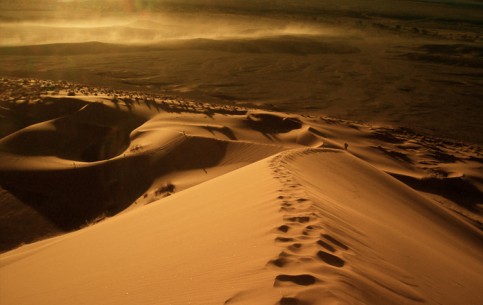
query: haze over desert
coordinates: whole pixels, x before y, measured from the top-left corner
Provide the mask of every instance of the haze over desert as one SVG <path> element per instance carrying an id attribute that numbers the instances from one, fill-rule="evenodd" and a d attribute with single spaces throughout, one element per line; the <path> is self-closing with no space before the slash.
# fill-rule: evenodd
<path id="1" fill-rule="evenodd" d="M 170 304 L 233 305 L 414 304 L 475 305 L 483 303 L 483 197 L 482 26 L 483 4 L 479 1 L 390 1 L 194 0 L 28 0 L 0 2 L 0 305 L 63 304 Z"/>

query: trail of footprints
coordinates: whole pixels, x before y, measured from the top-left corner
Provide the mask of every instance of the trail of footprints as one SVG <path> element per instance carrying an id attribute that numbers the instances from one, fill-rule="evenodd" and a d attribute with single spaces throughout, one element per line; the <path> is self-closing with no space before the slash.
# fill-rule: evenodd
<path id="1" fill-rule="evenodd" d="M 274 241 L 282 247 L 281 254 L 269 261 L 268 265 L 281 272 L 274 279 L 274 287 L 291 287 L 289 296 L 282 296 L 278 304 L 283 305 L 294 305 L 307 304 L 292 296 L 297 287 L 303 288 L 307 286 L 315 285 L 324 283 L 324 268 L 306 268 L 310 265 L 323 266 L 330 268 L 343 268 L 347 264 L 340 255 L 349 249 L 345 244 L 325 232 L 322 221 L 322 217 L 309 199 L 304 189 L 284 166 L 285 155 L 281 154 L 272 160 L 270 165 L 276 178 L 281 182 L 282 186 L 278 199 L 281 203 L 280 211 L 283 215 L 283 224 L 276 229 L 277 235 Z M 300 270 L 311 270 L 311 272 L 295 272 Z M 320 270 L 315 272 L 312 270 Z"/>

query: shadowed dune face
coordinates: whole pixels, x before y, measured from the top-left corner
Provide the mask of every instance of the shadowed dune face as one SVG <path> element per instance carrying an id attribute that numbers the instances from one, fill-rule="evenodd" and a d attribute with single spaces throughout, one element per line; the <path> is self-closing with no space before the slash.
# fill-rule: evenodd
<path id="1" fill-rule="evenodd" d="M 132 114 L 117 110 L 102 104 L 94 103 L 87 103 L 84 107 L 72 114 L 49 121 L 35 125 L 31 128 L 26 128 L 5 138 L 0 141 L 0 149 L 21 155 L 35 155 L 54 156 L 73 161 L 94 162 L 114 157 L 126 150 L 130 143 L 129 133 L 143 123 L 144 119 Z M 53 102 L 62 108 L 64 100 Z"/>
<path id="2" fill-rule="evenodd" d="M 253 128 L 260 131 L 264 133 L 285 133 L 293 130 L 302 128 L 303 124 L 297 117 L 288 117 L 271 113 L 257 112 L 257 111 L 248 113 L 247 118 L 247 124 Z"/>
<path id="3" fill-rule="evenodd" d="M 27 215 L 32 219 L 49 223 L 35 231 L 30 231 L 30 236 L 22 236 L 23 241 L 29 241 L 49 233 L 53 225 L 57 230 L 66 231 L 76 229 L 99 217 L 115 214 L 130 205 L 148 185 L 150 177 L 144 177 L 141 173 L 142 158 L 128 161 L 117 157 L 130 146 L 130 132 L 145 122 L 144 118 L 124 110 L 116 109 L 114 101 L 110 107 L 100 103 L 71 98 L 59 98 L 45 97 L 33 103 L 12 101 L 3 105 L 9 110 L 6 122 L 13 122 L 9 134 L 0 140 L 0 151 L 4 154 L 22 156 L 24 170 L 17 171 L 14 165 L 8 169 L 9 162 L 4 159 L 0 179 L 0 183 L 8 195 L 26 205 L 22 209 L 29 209 L 38 212 Z M 2 248 L 13 246 L 9 241 L 2 241 Z M 15 236 L 14 226 L 7 231 Z M 5 204 L 9 204 L 15 201 L 7 200 Z M 39 169 L 35 164 L 42 164 Z M 7 224 L 9 219 L 2 219 Z M 1 130 L 8 133 L 9 129 Z M 45 159 L 51 161 L 38 161 Z"/>
<path id="4" fill-rule="evenodd" d="M 417 190 L 435 194 L 440 194 L 446 198 L 457 200 L 463 206 L 469 210 L 478 211 L 483 200 L 483 192 L 473 185 L 463 177 L 439 178 L 434 177 L 421 180 L 406 176 L 398 175 L 394 175 L 394 177 Z"/>
<path id="5" fill-rule="evenodd" d="M 67 231 L 77 229 L 100 217 L 111 216 L 123 210 L 144 194 L 156 179 L 172 172 L 196 169 L 209 168 L 219 163 L 224 156 L 228 143 L 220 141 L 200 138 L 192 138 L 181 142 L 168 153 L 141 153 L 136 156 L 115 158 L 108 161 L 85 166 L 81 163 L 67 162 L 65 167 L 60 169 L 45 170 L 1 171 L 0 176 L 0 183 L 5 190 L 33 208 L 59 228 Z M 172 185 L 171 190 L 164 190 L 163 193 L 175 191 Z M 41 236 L 43 232 L 32 232 Z M 55 188 L 50 187 L 55 184 Z"/>
<path id="6" fill-rule="evenodd" d="M 126 161 L 121 159 L 110 163 L 92 167 L 80 168 L 75 163 L 71 163 L 71 167 L 60 170 L 36 170 L 16 172 L 3 171 L 0 177 L 1 185 L 12 195 L 31 207 L 57 227 L 64 231 L 74 230 L 86 225 L 96 219 L 115 214 L 129 206 L 143 191 L 149 183 L 148 178 L 142 175 L 141 167 L 144 163 L 141 159 Z M 33 232 L 35 238 L 44 235 L 43 231 Z M 53 190 L 51 184 L 57 185 Z M 1 245 L 6 248 L 12 245 Z"/>
<path id="7" fill-rule="evenodd" d="M 17 102 L 20 100 L 13 100 L 2 99 L 0 102 L 0 112 L 3 117 L 0 123 L 0 137 L 4 137 L 12 133 L 30 125 L 46 121 L 71 114 L 79 110 L 86 105 L 86 102 L 79 100 L 71 99 L 59 100 L 47 98 L 43 100 L 39 99 L 34 103 L 29 103 L 26 99 L 22 102 Z M 60 100 L 60 103 L 55 102 Z"/>

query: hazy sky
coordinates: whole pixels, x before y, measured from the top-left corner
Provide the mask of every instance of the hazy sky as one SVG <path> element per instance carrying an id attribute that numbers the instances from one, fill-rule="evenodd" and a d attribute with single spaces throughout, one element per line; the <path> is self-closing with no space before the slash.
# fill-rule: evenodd
<path id="1" fill-rule="evenodd" d="M 251 15 L 226 7 L 237 2 L 228 0 L 224 2 L 224 9 L 219 9 L 213 5 L 214 1 L 187 0 L 174 2 L 167 0 L 104 0 L 100 1 L 86 0 L 41 0 L 12 2 L 9 6 L 4 4 L 0 19 L 0 45 L 19 45 L 68 42 L 99 41 L 113 43 L 150 43 L 176 39 L 208 38 L 213 39 L 236 38 L 250 38 L 264 36 L 291 35 L 322 35 L 334 34 L 333 30 L 326 27 L 321 27 L 313 22 L 276 16 Z M 250 8 L 252 2 L 245 3 L 245 8 Z"/>
<path id="2" fill-rule="evenodd" d="M 149 43 L 177 39 L 208 38 L 213 39 L 236 38 L 250 38 L 264 36 L 291 35 L 337 35 L 348 30 L 338 31 L 338 27 L 356 24 L 361 21 L 380 18 L 407 23 L 413 20 L 449 19 L 480 24 L 483 5 L 481 1 L 471 0 L 464 1 L 432 0 L 419 1 L 401 0 L 239 0 L 18 0 L 14 1 L 0 0 L 0 45 L 18 45 L 68 42 L 97 41 L 115 43 Z"/>

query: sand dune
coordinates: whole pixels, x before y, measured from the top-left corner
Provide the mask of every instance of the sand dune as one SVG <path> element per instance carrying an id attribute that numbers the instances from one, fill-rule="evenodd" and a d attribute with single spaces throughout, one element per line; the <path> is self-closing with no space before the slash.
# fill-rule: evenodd
<path id="1" fill-rule="evenodd" d="M 341 304 L 460 304 L 476 304 L 482 299 L 479 291 L 483 266 L 481 262 L 481 233 L 386 174 L 340 150 L 314 149 L 294 149 L 263 160 L 137 210 L 75 233 L 22 248 L 2 255 L 2 303 L 29 304 L 34 300 L 43 304 L 58 304 L 68 299 L 71 304 L 99 303 L 106 304 L 150 304 L 158 302 L 169 304 Z"/>
<path id="2" fill-rule="evenodd" d="M 2 137 L 0 141 L 0 225 L 2 231 L 0 263 L 0 304 L 155 304 L 419 304 L 478 304 L 482 298 L 480 288 L 483 280 L 481 214 L 483 183 L 481 149 L 476 146 L 421 135 L 405 128 L 392 128 L 326 117 L 290 114 L 257 109 L 204 103 L 132 91 L 119 91 L 60 82 L 18 79 L 2 79 Z"/>

